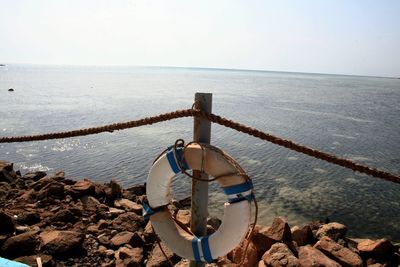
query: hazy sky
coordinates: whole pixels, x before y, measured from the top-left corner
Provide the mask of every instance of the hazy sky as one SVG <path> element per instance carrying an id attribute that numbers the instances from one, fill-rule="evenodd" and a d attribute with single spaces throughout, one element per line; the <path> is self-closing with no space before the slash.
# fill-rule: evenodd
<path id="1" fill-rule="evenodd" d="M 400 76 L 400 0 L 343 0 L 321 1 L 279 0 L 274 1 L 232 0 L 204 0 L 200 1 L 180 0 L 106 0 L 0 0 L 0 63 L 68 64 L 73 65 L 143 65 L 255 69 L 390 76 Z"/>

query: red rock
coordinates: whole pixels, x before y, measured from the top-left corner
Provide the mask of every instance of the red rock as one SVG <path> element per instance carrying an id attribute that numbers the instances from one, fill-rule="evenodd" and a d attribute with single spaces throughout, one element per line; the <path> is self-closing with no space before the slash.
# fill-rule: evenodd
<path id="1" fill-rule="evenodd" d="M 32 232 L 23 233 L 12 237 L 7 239 L 1 248 L 5 255 L 6 255 L 13 258 L 26 255 L 30 255 L 34 253 L 37 245 L 38 245 L 38 242 L 36 238 L 37 231 L 30 231 Z"/>
<path id="2" fill-rule="evenodd" d="M 268 237 L 276 241 L 292 241 L 291 231 L 286 219 L 285 219 L 281 217 L 276 217 L 273 221 L 272 225 L 268 230 L 266 233 Z"/>
<path id="3" fill-rule="evenodd" d="M 191 217 L 190 212 L 189 210 L 178 210 L 176 218 L 177 220 L 187 226 L 190 226 Z"/>
<path id="4" fill-rule="evenodd" d="M 256 226 L 253 233 L 251 238 L 257 249 L 257 252 L 258 258 L 261 258 L 267 250 L 269 250 L 273 244 L 277 242 L 269 237 L 267 234 L 269 227 L 262 226 L 260 225 L 256 225 Z"/>
<path id="5" fill-rule="evenodd" d="M 101 202 L 100 204 L 99 200 L 92 196 L 88 195 L 85 195 L 80 198 L 80 199 L 83 205 L 84 209 L 93 210 L 97 210 L 99 205 L 101 205 Z"/>
<path id="6" fill-rule="evenodd" d="M 128 211 L 132 211 L 139 215 L 141 215 L 142 214 L 143 206 L 132 201 L 127 199 L 121 198 L 123 199 L 118 199 L 114 201 L 114 206 L 118 208 L 123 208 Z"/>
<path id="7" fill-rule="evenodd" d="M 156 244 L 155 243 L 153 249 L 150 254 L 150 255 L 146 264 L 146 267 L 158 267 L 169 266 L 169 262 L 167 261 L 169 260 L 173 262 L 178 262 L 177 258 L 172 251 L 163 244 L 161 242 L 161 245 L 168 259 L 168 260 L 166 258 L 162 252 L 161 253 L 160 247 Z"/>
<path id="8" fill-rule="evenodd" d="M 156 236 L 155 232 L 154 232 L 150 222 L 148 222 L 143 232 L 143 236 L 146 243 L 154 243 L 155 239 L 156 241 Z"/>
<path id="9" fill-rule="evenodd" d="M 334 222 L 333 222 L 321 226 L 317 232 L 316 235 L 317 238 L 320 239 L 325 236 L 327 236 L 332 239 L 336 241 L 340 238 L 344 238 L 347 231 L 348 230 L 346 226 L 342 224 Z"/>
<path id="10" fill-rule="evenodd" d="M 2 211 L 0 211 L 0 235 L 12 234 L 15 230 L 15 222 L 13 218 L 9 215 Z"/>
<path id="11" fill-rule="evenodd" d="M 134 233 L 133 232 L 125 231 L 117 234 L 110 240 L 111 244 L 117 247 L 125 244 L 129 244 L 131 240 L 134 235 Z"/>
<path id="12" fill-rule="evenodd" d="M 228 254 L 228 259 L 234 263 L 239 264 L 243 262 L 243 264 L 239 266 L 248 267 L 252 267 L 256 265 L 258 263 L 257 250 L 256 246 L 250 241 L 246 252 L 245 249 L 248 241 L 244 240 L 243 242 L 232 251 Z M 245 255 L 243 254 L 246 253 Z"/>
<path id="13" fill-rule="evenodd" d="M 94 184 L 90 180 L 86 179 L 76 182 L 72 187 L 72 190 L 80 194 L 84 194 L 89 195 L 93 193 L 95 188 Z"/>
<path id="14" fill-rule="evenodd" d="M 55 230 L 51 231 L 45 231 L 40 234 L 41 243 L 41 247 L 45 250 L 52 254 L 64 253 L 71 250 L 78 248 L 82 245 L 84 239 L 84 235 L 80 233 L 73 231 L 62 231 Z"/>
<path id="15" fill-rule="evenodd" d="M 59 182 L 56 182 L 52 181 L 52 182 L 46 185 L 37 193 L 37 197 L 40 199 L 45 199 L 51 197 L 57 198 L 60 199 L 64 198 L 64 184 Z M 39 182 L 43 179 L 45 179 L 46 178 L 42 178 Z"/>
<path id="16" fill-rule="evenodd" d="M 114 228 L 115 229 L 119 231 L 128 231 L 135 232 L 139 230 L 139 228 L 143 227 L 144 225 L 144 221 L 142 216 L 140 216 L 133 212 L 127 212 L 125 213 L 120 215 L 115 219 L 114 220 L 112 224 Z"/>
<path id="17" fill-rule="evenodd" d="M 312 236 L 312 231 L 309 225 L 305 225 L 302 227 L 294 226 L 291 230 L 293 242 L 294 241 L 296 242 L 298 246 L 303 246 L 310 243 L 312 239 L 313 235 Z"/>
<path id="18" fill-rule="evenodd" d="M 15 259 L 13 260 L 19 262 L 26 264 L 30 266 L 37 266 L 37 258 L 40 258 L 41 261 L 43 266 L 54 266 L 53 260 L 52 256 L 48 255 L 33 255 L 29 256 L 22 256 Z"/>
<path id="19" fill-rule="evenodd" d="M 300 266 L 305 267 L 340 267 L 341 265 L 333 260 L 329 258 L 319 250 L 310 246 L 303 246 L 299 248 L 299 262 Z"/>
<path id="20" fill-rule="evenodd" d="M 349 249 L 344 247 L 337 243 L 333 240 L 326 236 L 324 236 L 316 243 L 314 247 L 322 251 L 324 254 L 333 259 L 339 263 L 343 266 L 355 267 L 359 267 L 362 266 L 362 260 L 358 254 Z"/>
<path id="21" fill-rule="evenodd" d="M 32 225 L 37 223 L 40 222 L 40 216 L 38 212 L 37 212 L 31 211 L 33 212 L 24 212 L 18 215 L 17 220 L 17 221 L 19 224 Z"/>
<path id="22" fill-rule="evenodd" d="M 389 240 L 385 239 L 373 240 L 368 239 L 361 242 L 357 245 L 357 249 L 363 254 L 370 254 L 375 256 L 379 256 L 383 257 L 393 252 L 394 248 L 392 244 Z"/>
<path id="23" fill-rule="evenodd" d="M 47 174 L 45 172 L 41 171 L 37 171 L 33 172 L 29 172 L 25 174 L 24 174 L 22 178 L 25 179 L 34 180 L 32 181 L 37 181 L 42 178 L 46 176 Z"/>
<path id="24" fill-rule="evenodd" d="M 116 252 L 117 264 L 122 261 L 125 266 L 141 266 L 141 262 L 143 261 L 143 249 L 141 248 L 136 248 L 122 247 Z"/>
<path id="25" fill-rule="evenodd" d="M 17 177 L 17 176 L 13 168 L 13 163 L 11 163 L 4 161 L 0 161 L 0 182 L 4 181 L 5 182 L 9 183 L 14 182 Z"/>
<path id="26" fill-rule="evenodd" d="M 111 180 L 110 184 L 109 185 L 105 190 L 105 193 L 108 200 L 113 200 L 121 197 L 122 193 L 122 191 L 121 187 L 115 180 Z"/>
<path id="27" fill-rule="evenodd" d="M 276 267 L 284 266 L 289 267 L 295 267 L 299 266 L 299 264 L 298 260 L 286 245 L 282 243 L 276 243 L 272 245 L 272 246 L 262 257 L 262 259 L 267 266 Z"/>

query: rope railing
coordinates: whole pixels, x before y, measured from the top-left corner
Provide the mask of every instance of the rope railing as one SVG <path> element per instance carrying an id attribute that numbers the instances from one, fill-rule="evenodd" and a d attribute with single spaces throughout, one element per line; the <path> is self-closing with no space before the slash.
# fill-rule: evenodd
<path id="1" fill-rule="evenodd" d="M 217 115 L 200 111 L 195 109 L 185 109 L 136 120 L 125 122 L 110 124 L 97 127 L 87 128 L 70 131 L 43 134 L 23 136 L 0 137 L 0 143 L 26 142 L 75 137 L 114 131 L 143 126 L 185 117 L 201 117 L 215 123 L 235 130 L 272 143 L 304 154 L 322 160 L 356 171 L 389 181 L 400 184 L 400 176 L 398 175 L 360 164 L 344 158 L 328 153 L 316 150 L 312 148 L 272 135 L 251 127 L 242 124 Z"/>

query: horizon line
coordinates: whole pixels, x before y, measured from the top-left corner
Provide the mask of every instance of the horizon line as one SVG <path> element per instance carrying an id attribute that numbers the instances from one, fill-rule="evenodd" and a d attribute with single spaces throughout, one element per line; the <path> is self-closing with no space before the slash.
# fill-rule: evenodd
<path id="1" fill-rule="evenodd" d="M 345 76 L 362 77 L 379 78 L 383 78 L 400 79 L 400 77 L 392 76 L 365 75 L 361 74 L 348 74 L 338 73 L 316 72 L 293 71 L 289 70 L 278 70 L 256 69 L 233 68 L 219 67 L 201 67 L 187 66 L 183 66 L 163 65 L 165 66 L 157 65 L 140 65 L 118 64 L 100 64 L 96 65 L 90 64 L 72 64 L 38 63 L 0 63 L 0 65 L 25 65 L 48 66 L 54 66 L 77 67 L 120 67 L 143 68 L 166 68 L 177 69 L 210 70 L 223 71 L 254 72 L 273 72 L 286 73 L 299 74 L 324 75 Z"/>

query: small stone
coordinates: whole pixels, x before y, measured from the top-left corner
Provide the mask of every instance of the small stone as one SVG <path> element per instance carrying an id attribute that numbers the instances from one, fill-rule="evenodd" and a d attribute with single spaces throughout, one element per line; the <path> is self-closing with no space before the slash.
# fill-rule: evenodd
<path id="1" fill-rule="evenodd" d="M 342 239 L 344 238 L 346 233 L 347 233 L 347 227 L 344 225 L 336 222 L 332 222 L 321 226 L 317 232 L 316 235 L 317 238 L 320 239 L 325 236 L 327 236 L 332 239 L 336 241 L 340 238 Z"/>
<path id="2" fill-rule="evenodd" d="M 19 262 L 26 264 L 30 266 L 37 266 L 37 258 L 40 258 L 41 261 L 43 266 L 54 266 L 53 262 L 52 264 L 53 257 L 49 255 L 45 255 L 41 254 L 43 255 L 39 255 L 23 256 L 19 257 L 13 260 Z"/>
<path id="3" fill-rule="evenodd" d="M 73 186 L 72 184 L 72 190 L 81 195 L 89 195 L 94 193 L 95 186 L 94 185 L 90 180 L 86 179 L 76 182 Z"/>
<path id="4" fill-rule="evenodd" d="M 35 181 L 35 182 L 44 177 L 47 175 L 46 172 L 40 171 L 36 171 L 34 172 L 29 172 L 25 174 L 22 178 L 25 179 Z"/>
<path id="5" fill-rule="evenodd" d="M 117 252 L 118 256 L 117 257 L 118 259 L 123 261 L 125 265 L 130 266 L 139 266 L 143 259 L 143 249 L 141 248 L 135 248 L 121 247 Z"/>
<path id="6" fill-rule="evenodd" d="M 178 210 L 177 214 L 176 215 L 176 219 L 180 222 L 186 226 L 190 226 L 191 217 L 190 212 L 189 210 Z"/>
<path id="7" fill-rule="evenodd" d="M 135 232 L 139 230 L 139 228 L 143 227 L 144 225 L 144 221 L 142 216 L 140 216 L 133 212 L 127 212 L 125 213 L 120 215 L 113 221 L 112 225 L 115 230 L 122 231 L 126 231 Z"/>
<path id="8" fill-rule="evenodd" d="M 78 218 L 77 218 L 71 210 L 67 209 L 63 209 L 59 211 L 51 218 L 51 222 L 63 222 L 67 223 L 69 222 L 73 223 L 77 221 Z"/>
<path id="9" fill-rule="evenodd" d="M 324 253 L 326 255 L 332 259 L 333 259 L 339 263 L 344 266 L 358 267 L 362 266 L 362 260 L 359 255 L 354 252 L 351 250 L 342 246 L 327 236 L 324 236 L 313 246 L 318 249 Z"/>
<path id="10" fill-rule="evenodd" d="M 59 182 L 54 182 L 54 181 L 41 188 L 37 195 L 39 199 L 43 199 L 51 197 L 62 199 L 64 198 L 64 184 Z M 46 177 L 45 177 L 38 181 L 39 183 L 42 179 L 46 179 Z"/>
<path id="11" fill-rule="evenodd" d="M 123 199 L 118 199 L 114 201 L 114 206 L 118 208 L 122 208 L 128 211 L 132 211 L 139 215 L 141 215 L 142 214 L 143 206 L 132 201 L 128 199 L 122 198 Z"/>
<path id="12" fill-rule="evenodd" d="M 19 224 L 32 225 L 37 223 L 40 222 L 40 216 L 37 212 L 31 211 L 33 212 L 24 212 L 18 215 L 17 221 Z"/>
<path id="13" fill-rule="evenodd" d="M 15 181 L 17 177 L 17 176 L 13 168 L 13 163 L 5 162 L 7 161 L 1 161 L 0 159 L 0 182 L 4 182 L 11 183 Z"/>
<path id="14" fill-rule="evenodd" d="M 277 267 L 280 266 L 295 267 L 299 266 L 299 264 L 298 260 L 286 245 L 282 243 L 276 243 L 272 245 L 272 246 L 262 257 L 262 259 L 267 266 Z"/>
<path id="15" fill-rule="evenodd" d="M 134 233 L 133 232 L 125 231 L 123 232 L 121 232 L 115 235 L 110 241 L 112 245 L 118 247 L 122 245 L 130 243 L 131 240 L 134 235 Z"/>
<path id="16" fill-rule="evenodd" d="M 121 187 L 115 180 L 111 180 L 110 184 L 109 185 L 105 190 L 105 193 L 108 200 L 113 200 L 121 197 L 122 193 L 122 191 Z"/>
<path id="17" fill-rule="evenodd" d="M 319 250 L 310 246 L 301 246 L 299 250 L 299 265 L 303 267 L 307 267 L 311 266 L 316 267 L 340 267 L 341 265 L 333 260 L 329 258 Z"/>
<path id="18" fill-rule="evenodd" d="M 156 267 L 169 266 L 169 264 L 168 260 L 173 261 L 171 262 L 176 262 L 179 260 L 178 259 L 170 249 L 163 244 L 161 242 L 161 245 L 167 257 L 167 259 L 164 255 L 157 244 L 156 243 L 151 252 L 145 267 Z"/>
<path id="19" fill-rule="evenodd" d="M 84 207 L 84 209 L 95 210 L 97 210 L 99 205 L 101 205 L 101 202 L 100 204 L 99 200 L 92 196 L 86 195 L 84 197 L 83 195 L 80 199 Z"/>
<path id="20" fill-rule="evenodd" d="M 207 224 L 213 227 L 213 229 L 218 230 L 218 229 L 220 226 L 222 222 L 221 220 L 215 217 L 209 217 L 207 220 Z"/>
<path id="21" fill-rule="evenodd" d="M 286 219 L 285 219 L 281 217 L 276 217 L 273 221 L 272 225 L 268 230 L 266 233 L 268 237 L 276 241 L 292 241 L 291 231 Z"/>

